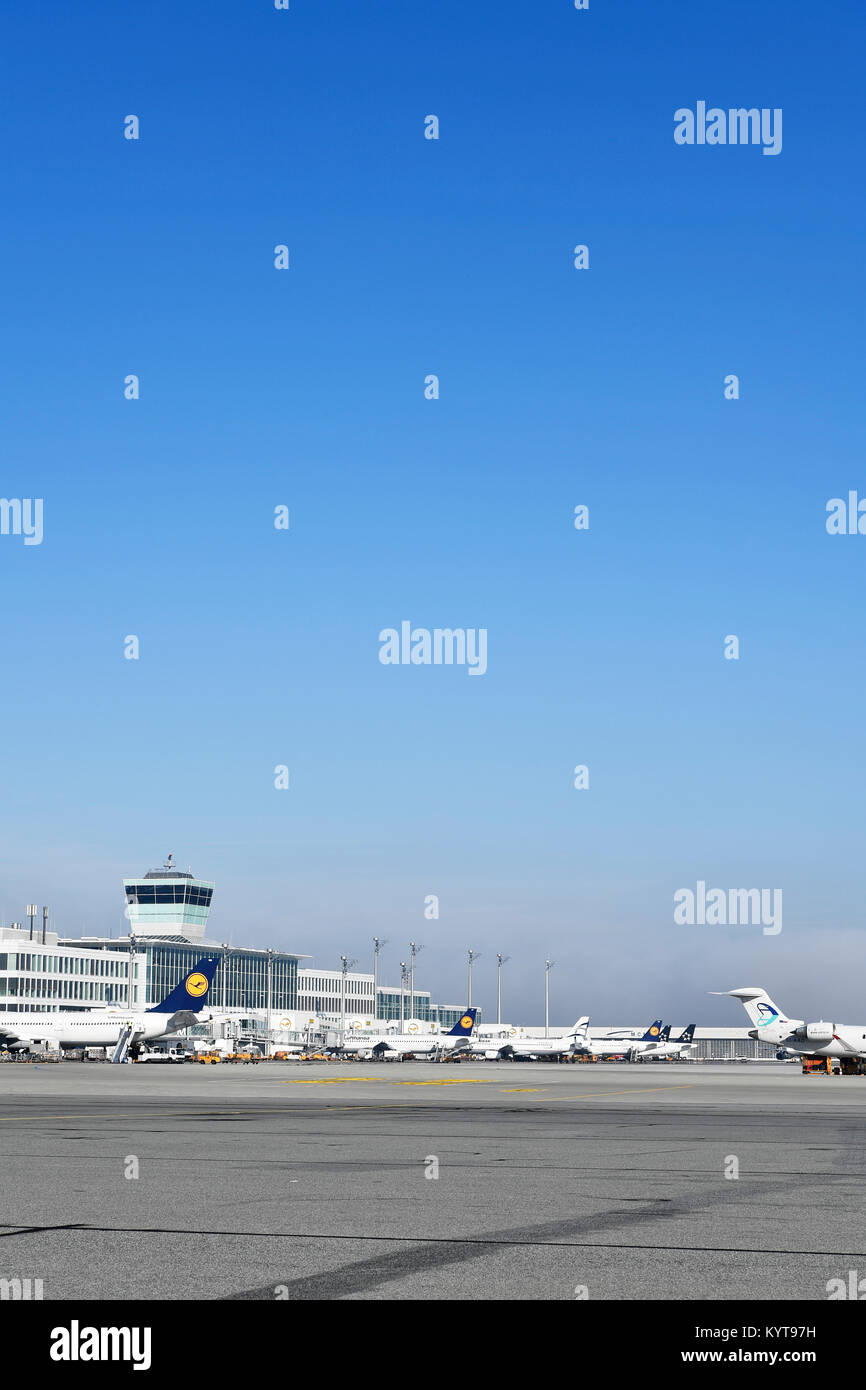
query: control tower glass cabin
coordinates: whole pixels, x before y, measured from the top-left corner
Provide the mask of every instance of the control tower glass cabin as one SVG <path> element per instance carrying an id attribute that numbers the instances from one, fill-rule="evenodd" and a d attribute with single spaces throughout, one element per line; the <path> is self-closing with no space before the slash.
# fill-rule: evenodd
<path id="1" fill-rule="evenodd" d="M 177 870 L 173 864 L 173 856 L 169 855 L 167 863 L 160 869 L 150 871 L 140 878 L 123 880 L 131 934 L 138 937 L 173 938 L 198 943 L 204 938 L 214 887 L 214 883 L 196 879 L 191 873 Z"/>

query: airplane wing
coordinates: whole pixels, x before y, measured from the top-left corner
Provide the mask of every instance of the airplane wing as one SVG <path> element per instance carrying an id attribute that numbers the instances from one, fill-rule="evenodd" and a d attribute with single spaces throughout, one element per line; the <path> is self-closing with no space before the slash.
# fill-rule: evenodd
<path id="1" fill-rule="evenodd" d="M 166 1021 L 166 1032 L 172 1032 L 176 1030 L 194 1026 L 203 1021 L 197 1014 L 190 1010 L 179 1010 L 170 1016 Z"/>

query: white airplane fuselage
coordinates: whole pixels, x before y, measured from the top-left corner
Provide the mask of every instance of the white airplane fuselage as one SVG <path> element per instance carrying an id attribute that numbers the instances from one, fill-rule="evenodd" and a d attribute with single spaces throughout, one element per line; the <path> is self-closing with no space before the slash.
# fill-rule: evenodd
<path id="1" fill-rule="evenodd" d="M 561 1038 L 557 1039 L 525 1039 L 512 1048 L 517 1057 L 528 1056 L 532 1057 L 566 1055 L 570 1054 L 574 1049 L 573 1040 L 568 1038 Z"/>
<path id="2" fill-rule="evenodd" d="M 568 1032 L 553 1038 L 523 1038 L 511 1044 L 511 1050 L 515 1057 L 541 1057 L 569 1055 L 580 1048 L 584 1041 L 589 1020 L 587 1015 L 579 1018 Z"/>
<path id="3" fill-rule="evenodd" d="M 790 1035 L 779 1041 L 779 1048 L 798 1055 L 803 1055 L 834 1058 L 851 1058 L 866 1059 L 866 1025 L 833 1025 L 833 1038 L 825 1042 L 810 1041 Z M 749 1035 L 761 1041 L 769 1041 L 766 1036 L 753 1029 Z"/>
<path id="4" fill-rule="evenodd" d="M 790 1018 L 777 1007 L 762 987 L 750 986 L 722 992 L 726 995 L 739 999 L 753 1025 L 748 1034 L 753 1039 L 767 1043 L 794 1054 L 833 1058 L 866 1058 L 866 1025 L 841 1025 L 823 1020 L 812 1022 Z"/>
<path id="5" fill-rule="evenodd" d="M 627 1039 L 613 1040 L 605 1038 L 593 1039 L 589 1038 L 575 1049 L 578 1054 L 600 1057 L 611 1056 L 626 1056 L 630 1053 L 643 1054 L 649 1049 L 659 1049 L 662 1045 L 639 1039 Z M 661 1055 L 657 1050 L 655 1055 Z"/>
<path id="6" fill-rule="evenodd" d="M 0 1039 L 0 1045 L 16 1050 L 33 1046 L 47 1046 L 52 1048 L 107 1047 L 116 1044 L 123 1029 L 130 1024 L 134 1027 L 134 1041 L 148 1041 L 165 1036 L 173 1014 L 114 1010 L 90 1010 L 77 1012 L 0 1014 L 0 1032 L 6 1036 Z"/>
<path id="7" fill-rule="evenodd" d="M 425 1055 L 465 1049 L 470 1041 L 469 1037 L 454 1037 L 447 1034 L 437 1034 L 425 1033 L 416 1035 L 406 1034 L 375 1034 L 359 1035 L 352 1041 L 347 1039 L 345 1045 L 346 1050 L 367 1054 L 379 1048 L 401 1054 Z"/>
<path id="8" fill-rule="evenodd" d="M 654 1045 L 650 1044 L 639 1054 L 642 1060 L 651 1060 L 655 1058 L 663 1059 L 677 1057 L 689 1052 L 693 1044 L 689 1043 L 682 1044 L 674 1042 Z"/>

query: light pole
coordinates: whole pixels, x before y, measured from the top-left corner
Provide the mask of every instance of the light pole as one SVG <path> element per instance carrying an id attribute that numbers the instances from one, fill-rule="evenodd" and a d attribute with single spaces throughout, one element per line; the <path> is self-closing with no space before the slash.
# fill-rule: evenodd
<path id="1" fill-rule="evenodd" d="M 33 923 L 39 907 L 35 904 L 27 905 L 26 913 L 30 919 L 30 929 L 29 938 L 32 943 L 33 936 Z"/>
<path id="2" fill-rule="evenodd" d="M 270 1058 L 271 1036 L 272 996 L 273 972 L 273 959 L 274 953 L 273 949 L 268 948 L 267 953 L 267 1012 L 266 1035 L 266 1057 Z"/>
<path id="3" fill-rule="evenodd" d="M 472 968 L 474 961 L 480 958 L 481 953 L 475 952 L 470 948 L 468 950 L 468 978 L 467 1001 L 467 1005 L 471 1007 L 472 999 Z"/>
<path id="4" fill-rule="evenodd" d="M 130 1011 L 132 1010 L 134 1005 L 133 986 L 135 938 L 132 932 L 130 932 L 129 944 L 128 975 L 127 1004 Z"/>
<path id="5" fill-rule="evenodd" d="M 551 968 L 555 965 L 555 961 L 545 960 L 545 1038 L 549 1033 L 549 973 Z"/>
<path id="6" fill-rule="evenodd" d="M 357 963 L 356 959 L 349 960 L 346 955 L 341 955 L 341 994 L 340 1041 L 342 1046 L 344 1042 L 345 1028 L 345 1007 L 347 974 L 349 969 Z"/>
<path id="7" fill-rule="evenodd" d="M 407 970 L 405 961 L 400 961 L 400 1034 L 403 1035 L 404 1025 L 404 992 Z"/>
<path id="8" fill-rule="evenodd" d="M 423 945 L 410 942 L 410 963 L 409 972 L 410 990 L 410 1009 L 409 1018 L 414 1017 L 415 992 L 414 975 L 415 957 L 420 951 L 424 949 Z"/>
<path id="9" fill-rule="evenodd" d="M 382 947 L 387 944 L 387 939 L 381 940 L 377 937 L 373 937 L 374 951 L 373 990 L 373 1010 L 374 1020 L 378 1020 L 378 970 L 379 954 Z"/>
<path id="10" fill-rule="evenodd" d="M 502 965 L 511 959 L 497 952 L 497 1024 L 501 1024 L 501 973 Z"/>

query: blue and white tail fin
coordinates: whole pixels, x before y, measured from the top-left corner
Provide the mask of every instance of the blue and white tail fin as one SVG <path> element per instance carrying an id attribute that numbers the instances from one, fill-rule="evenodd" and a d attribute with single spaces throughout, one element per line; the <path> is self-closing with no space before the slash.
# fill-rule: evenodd
<path id="1" fill-rule="evenodd" d="M 641 1041 L 658 1041 L 660 1037 L 660 1033 L 662 1028 L 662 1019 L 653 1021 L 640 1040 Z"/>
<path id="2" fill-rule="evenodd" d="M 668 1042 L 670 1038 L 671 1026 L 670 1024 L 665 1024 L 660 1031 L 659 1036 L 659 1041 L 664 1043 Z"/>
<path id="3" fill-rule="evenodd" d="M 791 1020 L 776 1006 L 766 991 L 759 987 L 742 987 L 724 993 L 740 1000 L 751 1022 L 756 1029 L 763 1030 L 773 1026 L 789 1024 L 797 1027 L 803 1020 Z"/>
<path id="4" fill-rule="evenodd" d="M 453 1037 L 467 1037 L 472 1035 L 473 1030 L 478 1009 L 475 1007 L 468 1007 L 455 1025 L 449 1031 L 446 1036 Z"/>
<path id="5" fill-rule="evenodd" d="M 585 1038 L 589 1022 L 589 1016 L 581 1016 L 565 1036 L 566 1038 L 571 1039 L 583 1040 Z"/>
<path id="6" fill-rule="evenodd" d="M 164 1000 L 148 1009 L 148 1013 L 162 1013 L 173 1014 L 182 1010 L 197 1012 L 204 1008 L 208 1001 L 208 996 L 219 962 L 217 958 L 202 958 L 185 976 Z"/>
<path id="7" fill-rule="evenodd" d="M 688 1044 L 693 1041 L 696 1027 L 696 1023 L 690 1023 L 683 1031 L 679 1038 L 675 1040 L 679 1043 Z"/>

